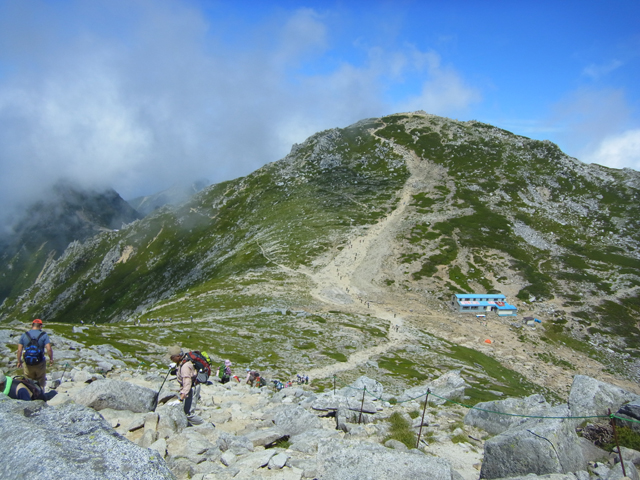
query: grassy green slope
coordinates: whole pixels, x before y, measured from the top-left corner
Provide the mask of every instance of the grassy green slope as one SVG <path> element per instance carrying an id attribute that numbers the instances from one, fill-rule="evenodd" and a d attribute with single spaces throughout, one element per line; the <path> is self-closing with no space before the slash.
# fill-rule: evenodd
<path id="1" fill-rule="evenodd" d="M 626 347 L 640 347 L 640 331 L 636 323 L 640 313 L 640 183 L 637 172 L 615 170 L 595 165 L 588 166 L 566 156 L 553 144 L 521 137 L 480 122 L 457 122 L 437 117 L 406 114 L 384 117 L 385 126 L 376 134 L 413 151 L 424 162 L 446 167 L 448 182 L 414 196 L 413 208 L 425 217 L 449 210 L 446 220 L 433 222 L 417 219 L 403 237 L 412 245 L 401 254 L 400 263 L 413 264 L 412 279 L 416 281 L 433 277 L 443 266 L 450 279 L 446 284 L 450 292 L 467 293 L 478 290 L 497 293 L 501 285 L 488 281 L 486 273 L 495 273 L 496 259 L 507 259 L 511 269 L 521 276 L 523 283 L 517 297 L 524 301 L 557 299 L 576 319 L 588 317 L 603 328 L 600 333 L 626 337 Z M 545 242 L 526 241 L 521 226 Z M 467 254 L 465 258 L 460 257 L 463 249 Z"/>
<path id="2" fill-rule="evenodd" d="M 126 317 L 167 299 L 177 297 L 194 289 L 201 291 L 225 285 L 230 278 L 253 272 L 269 271 L 271 260 L 292 268 L 306 264 L 335 244 L 337 238 L 351 226 L 373 223 L 392 208 L 396 192 L 407 178 L 407 170 L 398 157 L 372 138 L 362 141 L 370 125 L 363 124 L 342 130 L 332 130 L 312 137 L 284 160 L 268 165 L 246 177 L 212 186 L 176 210 L 164 209 L 118 232 L 105 233 L 81 245 L 75 245 L 46 273 L 45 280 L 35 285 L 23 297 L 9 299 L 2 308 L 2 314 L 26 319 L 39 314 L 53 320 L 76 322 L 89 319 L 100 322 Z"/>
<path id="3" fill-rule="evenodd" d="M 8 299 L 0 309 L 1 318 L 27 320 L 36 316 L 62 322 L 107 322 L 139 316 L 143 319 L 169 318 L 186 323 L 191 315 L 213 319 L 206 347 L 239 363 L 259 358 L 259 365 L 283 366 L 287 357 L 320 365 L 345 359 L 351 349 L 375 345 L 384 336 L 374 318 L 349 318 L 337 312 L 327 316 L 298 317 L 292 310 L 311 303 L 303 275 L 292 273 L 300 267 L 310 270 L 323 266 L 326 258 L 338 251 L 355 228 L 374 224 L 397 206 L 398 194 L 409 178 L 409 166 L 397 151 L 412 152 L 422 179 L 411 198 L 393 252 L 398 268 L 385 270 L 386 280 L 377 283 L 402 296 L 402 287 L 431 292 L 442 301 L 452 292 L 503 291 L 506 285 L 515 285 L 519 301 L 555 301 L 554 323 L 548 324 L 545 341 L 561 342 L 594 355 L 587 341 L 573 342 L 573 335 L 582 332 L 588 341 L 595 339 L 618 352 L 633 355 L 640 343 L 637 319 L 640 315 L 639 182 L 637 173 L 585 165 L 564 155 L 554 144 L 527 139 L 479 122 L 460 122 L 428 115 L 406 114 L 364 121 L 347 128 L 325 131 L 294 147 L 288 156 L 245 177 L 209 187 L 178 208 L 164 208 L 118 232 L 108 232 L 71 247 L 43 273 L 40 282 Z M 407 364 L 406 355 L 396 351 L 381 359 L 381 368 L 417 379 L 419 368 Z M 166 327 L 161 342 L 196 342 L 185 327 Z M 356 347 L 350 344 L 348 332 L 358 338 Z M 295 332 L 296 342 L 286 341 L 289 332 Z M 214 339 L 223 333 L 225 342 Z M 509 386 L 522 381 L 510 379 Z"/>

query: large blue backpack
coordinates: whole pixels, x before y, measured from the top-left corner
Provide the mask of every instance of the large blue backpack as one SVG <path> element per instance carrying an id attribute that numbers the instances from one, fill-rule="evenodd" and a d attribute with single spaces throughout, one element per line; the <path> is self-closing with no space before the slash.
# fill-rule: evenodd
<path id="1" fill-rule="evenodd" d="M 31 336 L 29 332 L 27 332 L 27 336 L 29 336 L 30 340 L 24 351 L 24 360 L 27 365 L 35 365 L 41 363 L 44 359 L 44 351 L 42 347 L 40 347 L 39 342 L 40 338 L 46 333 L 42 330 L 39 335 L 35 338 Z"/>

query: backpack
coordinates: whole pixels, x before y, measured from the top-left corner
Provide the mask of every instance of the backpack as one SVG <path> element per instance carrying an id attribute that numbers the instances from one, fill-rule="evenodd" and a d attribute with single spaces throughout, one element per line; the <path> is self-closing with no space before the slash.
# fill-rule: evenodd
<path id="1" fill-rule="evenodd" d="M 23 385 L 31 392 L 32 396 L 32 400 L 46 400 L 43 389 L 39 386 L 36 382 L 29 378 L 24 376 L 13 376 L 13 382 L 18 383 Z"/>
<path id="2" fill-rule="evenodd" d="M 46 333 L 42 330 L 39 335 L 34 339 L 27 331 L 27 335 L 30 339 L 29 343 L 26 347 L 24 351 L 24 359 L 26 364 L 32 366 L 41 363 L 44 359 L 44 350 L 39 345 L 39 339 Z"/>
<path id="3" fill-rule="evenodd" d="M 211 367 L 209 361 L 207 360 L 208 354 L 205 358 L 206 352 L 204 355 L 198 351 L 193 351 L 186 353 L 183 362 L 191 361 L 195 368 L 198 373 L 196 377 L 193 381 L 193 384 L 196 385 L 207 382 L 211 373 Z"/>

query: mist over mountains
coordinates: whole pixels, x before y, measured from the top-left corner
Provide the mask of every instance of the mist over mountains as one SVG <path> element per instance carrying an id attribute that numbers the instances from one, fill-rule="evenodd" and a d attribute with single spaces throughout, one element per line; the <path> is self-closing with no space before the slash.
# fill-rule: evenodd
<path id="1" fill-rule="evenodd" d="M 31 240 L 23 254 L 3 257 L 3 278 L 20 278 L 18 265 L 28 267 L 29 281 L 11 281 L 0 311 L 0 319 L 42 317 L 52 321 L 78 322 L 89 317 L 97 322 L 113 322 L 145 316 L 215 316 L 257 314 L 265 307 L 350 309 L 365 300 L 399 308 L 410 304 L 446 322 L 446 307 L 452 292 L 501 292 L 516 304 L 522 316 L 532 312 L 546 320 L 550 341 L 570 342 L 572 338 L 610 350 L 623 365 L 634 361 L 640 341 L 637 319 L 640 312 L 640 172 L 584 164 L 564 154 L 551 142 L 532 140 L 477 121 L 462 122 L 417 112 L 364 120 L 346 128 L 323 131 L 292 147 L 289 155 L 242 178 L 209 186 L 178 207 L 158 210 L 114 232 L 116 213 L 105 219 L 110 230 L 71 244 L 59 258 L 37 247 L 46 239 Z M 351 256 L 348 250 L 356 245 L 361 253 Z M 80 218 L 82 210 L 69 217 Z"/>
<path id="2" fill-rule="evenodd" d="M 57 258 L 74 241 L 83 241 L 105 231 L 117 230 L 124 225 L 142 217 L 139 213 L 126 202 L 112 189 L 98 191 L 84 188 L 70 182 L 62 180 L 57 182 L 45 196 L 45 200 L 41 200 L 29 206 L 14 227 L 12 232 L 0 237 L 0 257 L 2 261 L 0 268 L 0 300 L 11 294 L 16 294 L 36 280 L 37 275 L 46 262 Z"/>
<path id="3" fill-rule="evenodd" d="M 202 179 L 189 184 L 176 184 L 169 188 L 151 195 L 137 197 L 127 202 L 138 212 L 144 216 L 159 208 L 168 205 L 177 205 L 186 201 L 193 195 L 201 190 L 211 183 L 207 180 Z"/>

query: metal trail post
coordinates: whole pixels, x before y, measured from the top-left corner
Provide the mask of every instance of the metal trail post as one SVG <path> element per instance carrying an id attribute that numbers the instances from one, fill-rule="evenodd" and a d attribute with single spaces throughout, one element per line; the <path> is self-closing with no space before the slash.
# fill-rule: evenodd
<path id="1" fill-rule="evenodd" d="M 626 477 L 626 473 L 622 454 L 621 452 L 616 429 L 615 422 L 610 409 L 608 409 L 608 411 L 610 418 L 611 424 L 613 429 L 614 437 L 616 444 L 622 469 L 623 475 L 625 477 Z"/>
<path id="2" fill-rule="evenodd" d="M 362 419 L 363 407 L 365 397 L 366 389 L 366 385 L 363 390 L 363 395 L 361 404 L 361 408 L 359 416 L 358 424 L 360 424 Z"/>
<path id="3" fill-rule="evenodd" d="M 430 393 L 430 389 L 427 390 L 427 391 L 423 409 L 422 417 L 417 441 L 416 448 L 419 448 L 419 445 L 421 437 L 422 428 L 423 426 L 426 409 L 428 402 L 428 397 Z"/>

